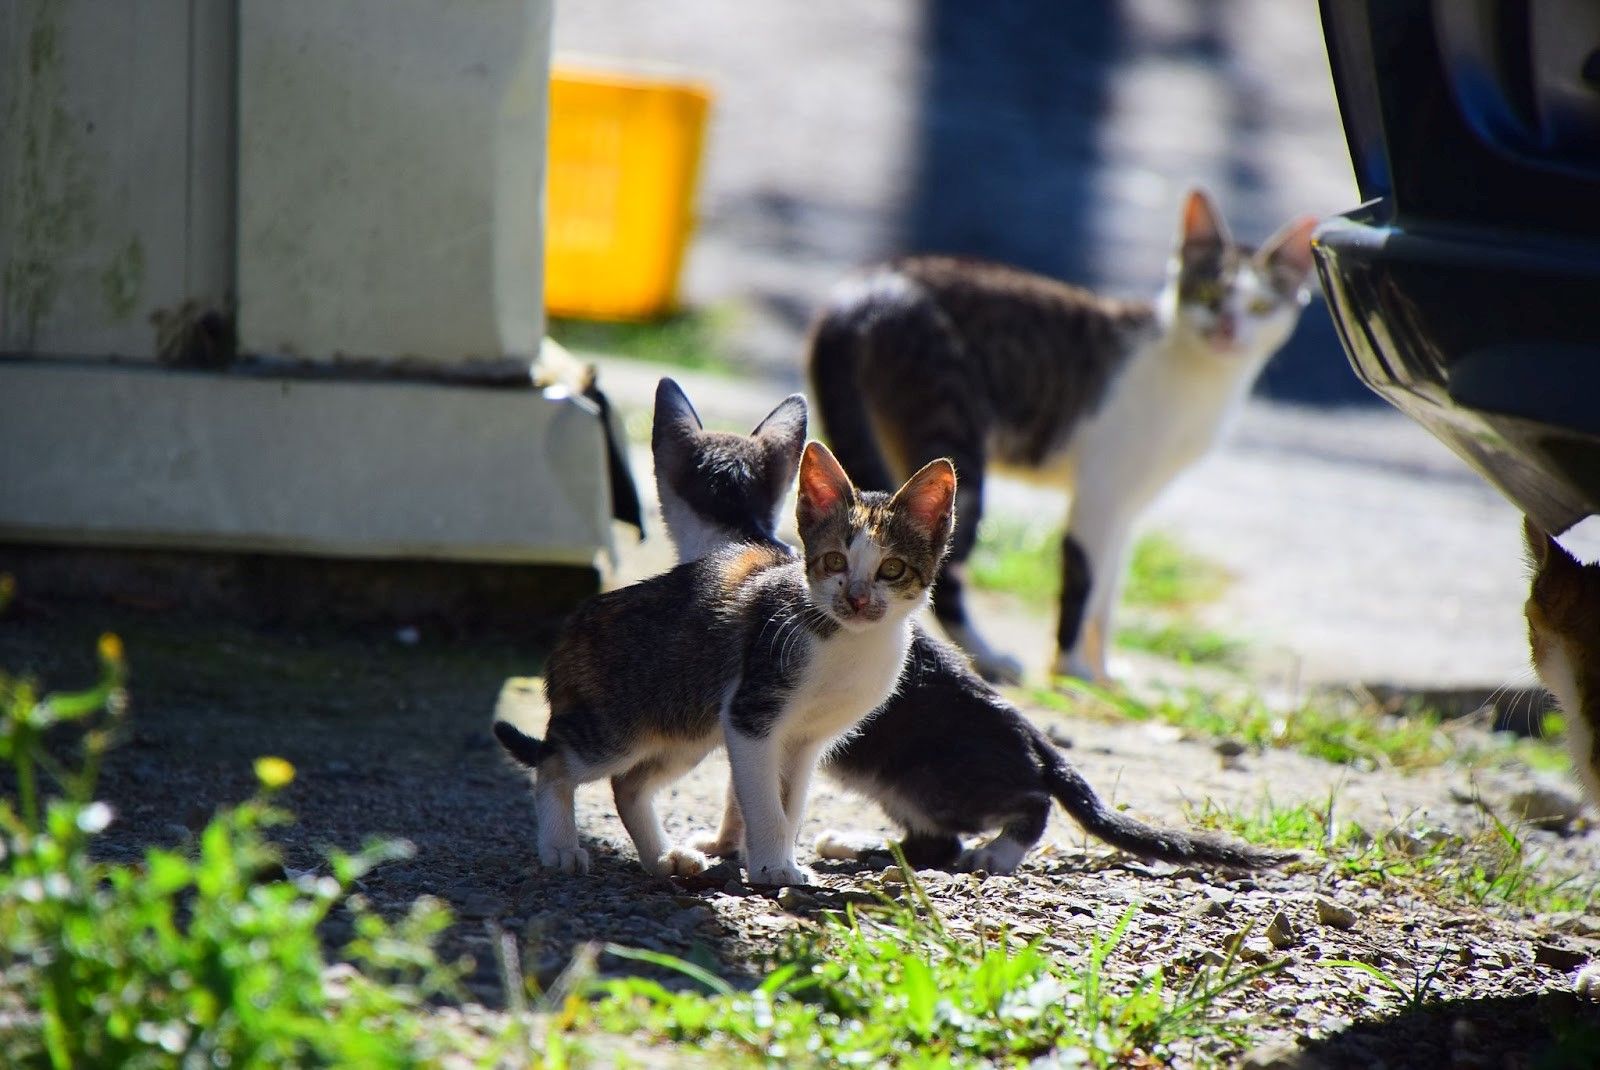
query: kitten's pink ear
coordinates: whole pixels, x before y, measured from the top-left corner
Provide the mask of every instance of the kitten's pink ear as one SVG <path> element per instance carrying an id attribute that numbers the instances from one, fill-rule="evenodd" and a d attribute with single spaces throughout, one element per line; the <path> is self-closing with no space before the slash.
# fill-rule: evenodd
<path id="1" fill-rule="evenodd" d="M 779 484 L 786 485 L 794 479 L 807 431 L 808 414 L 807 403 L 801 394 L 793 394 L 778 404 L 756 427 L 751 434 L 765 445 L 770 470 Z"/>
<path id="2" fill-rule="evenodd" d="M 1203 188 L 1193 187 L 1186 193 L 1183 206 L 1181 232 L 1182 244 L 1228 244 L 1229 234 L 1224 220 L 1213 199 Z"/>
<path id="3" fill-rule="evenodd" d="M 800 462 L 797 522 L 803 528 L 819 521 L 835 510 L 847 507 L 855 501 L 854 487 L 847 475 L 829 450 L 819 442 L 811 441 L 806 446 Z"/>
<path id="4" fill-rule="evenodd" d="M 928 463 L 908 480 L 894 496 L 890 506 L 897 512 L 906 514 L 917 527 L 941 545 L 952 527 L 956 489 L 956 474 L 950 460 L 941 458 Z"/>
<path id="5" fill-rule="evenodd" d="M 1261 261 L 1296 281 L 1296 287 L 1303 286 L 1314 268 L 1311 245 L 1311 238 L 1318 221 L 1315 216 L 1303 215 L 1296 218 L 1275 232 L 1263 245 L 1258 255 Z"/>

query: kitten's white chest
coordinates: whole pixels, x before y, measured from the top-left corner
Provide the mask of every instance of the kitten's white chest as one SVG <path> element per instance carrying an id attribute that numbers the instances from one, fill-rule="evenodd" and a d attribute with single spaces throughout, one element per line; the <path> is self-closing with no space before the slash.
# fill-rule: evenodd
<path id="1" fill-rule="evenodd" d="M 910 642 L 910 623 L 902 621 L 860 632 L 839 631 L 826 640 L 820 640 L 791 699 L 790 707 L 784 720 L 784 730 L 811 740 L 826 740 L 840 736 L 883 703 L 893 691 L 905 664 Z"/>

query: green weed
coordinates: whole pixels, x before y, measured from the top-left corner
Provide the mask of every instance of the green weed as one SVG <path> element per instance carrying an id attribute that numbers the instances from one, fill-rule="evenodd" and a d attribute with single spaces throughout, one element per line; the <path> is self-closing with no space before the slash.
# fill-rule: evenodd
<path id="1" fill-rule="evenodd" d="M 134 865 L 96 861 L 90 844 L 115 818 L 109 806 L 93 799 L 100 762 L 126 719 L 122 644 L 110 634 L 100 640 L 100 680 L 85 692 L 39 695 L 31 683 L 0 674 L 0 761 L 16 784 L 16 799 L 0 798 L 0 1017 L 0 1064 L 17 1067 L 338 1066 L 400 1067 L 436 1063 L 468 1042 L 454 1032 L 433 1028 L 426 1004 L 436 996 L 456 995 L 460 965 L 439 963 L 430 946 L 450 917 L 438 902 L 423 900 L 396 923 L 369 911 L 349 889 L 370 867 L 407 853 L 404 844 L 377 843 L 354 855 L 330 851 L 327 873 L 287 880 L 264 831 L 290 819 L 271 799 L 295 774 L 289 763 L 268 757 L 256 763 L 260 789 L 254 798 L 218 813 L 188 850 L 151 849 Z M 335 909 L 346 911 L 356 935 L 343 951 L 354 968 L 332 975 L 326 969 L 317 927 Z"/>
<path id="2" fill-rule="evenodd" d="M 608 946 L 611 955 L 675 970 L 691 983 L 681 990 L 641 976 L 597 983 L 591 1002 L 569 1009 L 569 1028 L 646 1036 L 651 1041 L 722 1050 L 733 1064 L 787 1062 L 801 1065 L 944 1066 L 985 1061 L 1017 1064 L 1048 1053 L 1073 1065 L 1104 1067 L 1160 1062 L 1183 1039 L 1199 1036 L 1245 1042 L 1236 1025 L 1206 1017 L 1216 998 L 1278 967 L 1274 965 L 1236 971 L 1232 960 L 1219 972 L 1203 971 L 1171 993 L 1159 969 L 1127 985 L 1112 982 L 1105 970 L 1136 913 L 1126 912 L 1109 935 L 1091 940 L 1085 963 L 1075 971 L 1054 962 L 1035 944 L 957 935 L 947 930 L 912 873 L 906 874 L 913 904 L 830 916 L 821 927 L 791 938 L 771 972 L 751 991 L 741 991 L 691 963 L 653 952 Z"/>
<path id="3" fill-rule="evenodd" d="M 1544 858 L 1535 855 L 1515 829 L 1490 813 L 1480 828 L 1465 834 L 1426 829 L 1385 830 L 1378 835 L 1354 823 L 1335 819 L 1336 799 L 1331 797 L 1325 806 L 1276 807 L 1268 800 L 1252 814 L 1223 809 L 1209 802 L 1188 815 L 1199 826 L 1221 829 L 1252 842 L 1276 847 L 1315 851 L 1331 861 L 1345 878 L 1376 887 L 1413 886 L 1438 898 L 1478 906 L 1500 903 L 1538 913 L 1592 910 L 1600 898 L 1600 877 L 1551 871 Z"/>

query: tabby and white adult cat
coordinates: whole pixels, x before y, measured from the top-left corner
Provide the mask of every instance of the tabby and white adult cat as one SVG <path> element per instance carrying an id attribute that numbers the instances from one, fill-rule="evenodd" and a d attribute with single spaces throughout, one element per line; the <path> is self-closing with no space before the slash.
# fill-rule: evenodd
<path id="1" fill-rule="evenodd" d="M 962 481 L 954 541 L 934 595 L 935 613 L 943 627 L 990 680 L 1016 681 L 1021 663 L 990 648 L 970 622 L 963 600 L 963 568 L 978 531 L 986 470 L 991 465 L 1070 489 L 1055 671 L 1103 680 L 1111 623 L 1134 519 L 1157 493 L 1212 445 L 1265 363 L 1290 334 L 1309 295 L 1311 217 L 1293 220 L 1257 252 L 1233 242 L 1215 205 L 1202 190 L 1185 197 L 1179 239 L 1166 286 L 1154 303 L 1115 300 L 997 263 L 935 256 L 904 258 L 872 269 L 841 287 L 814 327 L 808 364 L 822 423 L 840 460 L 864 486 L 884 488 L 931 457 L 950 456 Z"/>
<path id="2" fill-rule="evenodd" d="M 665 849 L 651 798 L 661 786 L 688 771 L 721 741 L 727 748 L 735 796 L 746 821 L 744 858 L 752 884 L 801 884 L 810 878 L 795 862 L 794 845 L 813 769 L 822 750 L 880 705 L 901 677 L 911 636 L 909 616 L 924 605 L 950 535 L 956 478 L 948 460 L 926 464 L 894 494 L 857 490 L 826 448 L 811 442 L 800 459 L 797 518 L 804 558 L 768 541 L 736 542 L 657 577 L 588 600 L 568 620 L 547 663 L 545 687 L 551 715 L 545 740 L 539 742 L 502 721 L 493 730 L 510 755 L 534 769 L 540 861 L 568 873 L 588 870 L 588 854 L 579 844 L 573 804 L 576 785 L 609 776 L 617 809 L 647 872 L 692 874 L 705 867 L 705 856 L 686 848 Z"/>
<path id="3" fill-rule="evenodd" d="M 883 707 L 824 756 L 820 769 L 833 779 L 877 802 L 907 832 L 900 847 L 915 868 L 957 866 L 994 873 L 1012 873 L 1044 832 L 1054 798 L 1090 833 L 1136 856 L 1253 869 L 1291 856 L 1257 850 L 1223 837 L 1150 827 L 1108 806 L 1047 738 L 970 669 L 962 653 L 914 625 L 906 675 Z M 705 430 L 690 401 L 671 379 L 662 379 L 657 389 L 652 436 L 657 488 L 667 528 L 682 561 L 757 534 L 787 551 L 773 534 L 786 492 L 784 449 L 798 459 L 806 412 L 803 398 L 787 398 L 749 437 Z M 721 855 L 737 850 L 742 830 L 736 794 L 730 794 L 721 832 L 695 846 Z M 859 836 L 829 831 L 817 841 L 818 854 L 834 858 L 858 858 L 865 847 Z M 989 841 L 963 852 L 962 836 L 993 833 Z"/>

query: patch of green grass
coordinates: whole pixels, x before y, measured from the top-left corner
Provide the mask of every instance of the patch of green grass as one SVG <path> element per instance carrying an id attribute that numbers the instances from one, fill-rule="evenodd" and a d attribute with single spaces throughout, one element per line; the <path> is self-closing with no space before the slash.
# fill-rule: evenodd
<path id="1" fill-rule="evenodd" d="M 1060 532 L 1051 527 L 1004 518 L 989 518 L 982 523 L 978 540 L 968 563 L 973 582 L 981 588 L 1008 593 L 1033 603 L 1050 604 L 1058 598 L 1060 587 Z M 1171 535 L 1152 531 L 1137 539 L 1132 550 L 1122 596 L 1124 606 L 1149 609 L 1182 610 L 1216 599 L 1227 586 L 1227 572 L 1218 564 L 1184 549 Z"/>
<path id="2" fill-rule="evenodd" d="M 742 991 L 691 963 L 653 952 L 608 947 L 610 954 L 676 970 L 693 984 L 681 990 L 641 977 L 596 982 L 589 1002 L 568 1002 L 562 1023 L 569 1036 L 594 1031 L 723 1053 L 732 1065 L 788 1063 L 806 1066 L 935 1066 L 1022 1063 L 1050 1052 L 1064 1066 L 1164 1065 L 1170 1053 L 1186 1039 L 1202 1036 L 1240 1046 L 1247 1042 L 1238 1022 L 1205 1013 L 1219 996 L 1278 968 L 1279 963 L 1238 971 L 1232 959 L 1218 971 L 1203 969 L 1170 990 L 1161 971 L 1148 972 L 1132 983 L 1115 983 L 1105 972 L 1136 912 L 1130 909 L 1107 937 L 1092 937 L 1083 964 L 1074 970 L 1053 961 L 1036 944 L 958 935 L 946 929 L 912 873 L 906 873 L 912 904 L 829 916 L 821 927 L 799 933 L 775 958 L 777 965 L 753 990 Z"/>
<path id="3" fill-rule="evenodd" d="M 115 817 L 109 806 L 93 799 L 101 759 L 122 728 L 126 707 L 122 642 L 110 634 L 100 641 L 100 680 L 83 692 L 40 695 L 32 684 L 0 673 L 0 759 L 16 786 L 14 798 L 0 797 L 0 1013 L 0 1064 L 13 1067 L 322 1066 L 406 1067 L 437 1064 L 453 1056 L 496 1061 L 528 1043 L 520 1020 L 495 1037 L 440 1026 L 428 1009 L 434 997 L 457 995 L 462 965 L 438 962 L 431 941 L 450 921 L 442 904 L 424 898 L 400 921 L 387 921 L 350 893 L 355 881 L 372 866 L 406 854 L 406 845 L 378 842 L 357 855 L 329 852 L 326 872 L 287 879 L 265 830 L 290 820 L 271 797 L 294 778 L 293 766 L 275 757 L 257 761 L 260 790 L 252 800 L 220 811 L 186 849 L 149 849 L 137 864 L 103 863 L 91 855 L 91 842 Z M 344 912 L 355 934 L 343 951 L 351 967 L 334 980 L 325 967 L 318 927 L 335 909 Z"/>
<path id="4" fill-rule="evenodd" d="M 730 336 L 738 317 L 737 306 L 719 305 L 680 312 L 660 320 L 645 322 L 613 322 L 552 318 L 547 325 L 548 332 L 554 340 L 572 350 L 604 353 L 702 371 L 731 372 Z"/>
<path id="5" fill-rule="evenodd" d="M 1214 600 L 1223 593 L 1229 581 L 1227 571 L 1214 561 L 1186 550 L 1172 536 L 1159 532 L 1151 532 L 1138 539 L 1134 545 L 1123 593 L 1123 605 L 1170 610 L 1188 608 Z"/>
<path id="6" fill-rule="evenodd" d="M 1459 753 L 1437 715 L 1423 710 L 1402 716 L 1388 713 L 1371 704 L 1319 695 L 1288 711 L 1272 709 L 1258 696 L 1247 693 L 1214 693 L 1195 687 L 1167 689 L 1148 700 L 1065 677 L 1057 682 L 1066 693 L 1052 688 L 1033 688 L 1029 693 L 1033 701 L 1045 707 L 1079 712 L 1096 711 L 1135 720 L 1160 720 L 1203 735 L 1233 739 L 1248 746 L 1294 749 L 1331 762 L 1367 768 L 1381 767 L 1416 768 L 1437 765 Z"/>
<path id="7" fill-rule="evenodd" d="M 1226 831 L 1251 842 L 1281 848 L 1314 851 L 1333 862 L 1345 877 L 1376 887 L 1416 887 L 1438 897 L 1479 906 L 1499 903 L 1534 912 L 1590 911 L 1600 899 L 1600 876 L 1553 871 L 1542 857 L 1535 855 L 1513 827 L 1489 814 L 1482 827 L 1466 835 L 1424 828 L 1372 832 L 1355 823 L 1335 819 L 1336 800 L 1331 797 L 1325 806 L 1278 807 L 1266 801 L 1254 812 L 1240 813 L 1208 803 L 1188 815 L 1194 824 Z"/>
<path id="8" fill-rule="evenodd" d="M 1186 618 L 1180 617 L 1162 622 L 1134 621 L 1120 627 L 1117 632 L 1117 644 L 1125 649 L 1140 650 L 1185 664 L 1202 665 L 1236 670 L 1242 666 L 1246 647 L 1243 642 L 1197 624 Z"/>

